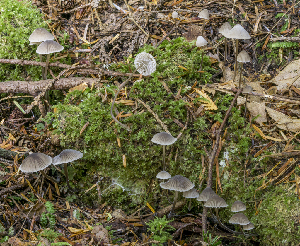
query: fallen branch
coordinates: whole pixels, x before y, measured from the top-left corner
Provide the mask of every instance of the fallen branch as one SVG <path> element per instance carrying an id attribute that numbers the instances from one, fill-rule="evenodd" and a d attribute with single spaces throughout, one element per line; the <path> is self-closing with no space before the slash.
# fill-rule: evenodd
<path id="1" fill-rule="evenodd" d="M 36 95 L 42 91 L 43 91 L 46 86 L 54 81 L 54 79 L 48 79 L 50 80 L 30 81 L 11 81 L 1 82 L 0 85 L 0 93 L 24 93 L 34 95 Z M 88 84 L 88 86 L 92 86 L 95 82 L 103 81 L 104 82 L 108 82 L 97 78 L 86 78 L 76 77 L 72 77 L 70 78 L 61 78 L 57 80 L 52 89 L 59 90 L 66 90 L 84 83 Z"/>
<path id="2" fill-rule="evenodd" d="M 85 66 L 78 66 L 78 67 L 57 62 L 53 63 L 49 63 L 49 67 L 57 67 L 67 69 L 76 69 L 77 73 L 84 74 L 103 74 L 113 76 L 119 76 L 130 77 L 128 76 L 134 77 L 138 77 L 141 75 L 139 74 L 125 73 L 110 71 L 99 68 L 96 67 L 95 69 L 89 68 Z M 46 62 L 41 62 L 33 61 L 18 59 L 0 59 L 0 63 L 9 64 L 26 65 L 39 66 L 46 67 Z M 143 77 L 148 77 L 146 76 L 145 76 Z"/>

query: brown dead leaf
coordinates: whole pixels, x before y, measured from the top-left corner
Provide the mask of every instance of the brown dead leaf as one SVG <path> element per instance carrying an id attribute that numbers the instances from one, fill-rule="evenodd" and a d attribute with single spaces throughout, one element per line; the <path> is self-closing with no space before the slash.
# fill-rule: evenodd
<path id="1" fill-rule="evenodd" d="M 249 103 L 247 103 L 247 108 L 252 116 L 253 117 L 257 117 L 255 116 L 261 115 L 254 121 L 260 124 L 267 121 L 266 114 L 265 103 L 251 102 Z"/>
<path id="2" fill-rule="evenodd" d="M 276 121 L 277 125 L 280 129 L 296 132 L 300 130 L 300 119 L 294 119 L 280 112 L 275 110 L 268 107 L 266 107 L 266 109 L 270 117 L 275 121 Z"/>
<path id="3" fill-rule="evenodd" d="M 285 89 L 292 85 L 293 85 L 296 87 L 300 87 L 300 59 L 296 60 L 295 60 L 290 63 L 281 71 L 280 71 L 278 75 L 269 82 L 271 82 L 275 83 L 277 85 L 277 89 L 280 90 Z"/>

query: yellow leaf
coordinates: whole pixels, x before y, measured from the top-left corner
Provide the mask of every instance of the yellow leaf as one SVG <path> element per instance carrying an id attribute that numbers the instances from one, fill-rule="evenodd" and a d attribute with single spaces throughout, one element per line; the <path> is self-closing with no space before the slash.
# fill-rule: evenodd
<path id="1" fill-rule="evenodd" d="M 152 213 L 155 213 L 155 211 L 149 203 L 147 202 L 146 204 L 149 209 L 150 209 Z"/>
<path id="2" fill-rule="evenodd" d="M 275 141 L 279 141 L 277 142 L 282 141 L 284 140 L 278 139 L 264 135 L 264 134 L 258 127 L 253 124 L 252 125 L 252 126 L 259 134 L 262 138 L 266 140 L 267 139 Z"/>
<path id="3" fill-rule="evenodd" d="M 195 89 L 193 90 L 201 96 L 202 97 L 197 97 L 198 101 L 202 103 L 206 110 L 216 110 L 218 109 L 214 102 L 211 99 L 203 90 Z"/>
<path id="4" fill-rule="evenodd" d="M 68 227 L 68 228 L 71 233 L 78 234 L 86 233 L 87 232 L 91 230 L 87 229 L 79 229 L 71 227 Z"/>

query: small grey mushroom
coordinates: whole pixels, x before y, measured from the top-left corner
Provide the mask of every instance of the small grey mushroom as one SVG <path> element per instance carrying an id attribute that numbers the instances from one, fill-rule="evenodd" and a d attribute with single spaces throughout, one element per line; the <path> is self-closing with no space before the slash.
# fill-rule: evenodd
<path id="1" fill-rule="evenodd" d="M 49 156 L 45 154 L 41 153 L 32 153 L 23 160 L 19 168 L 18 172 L 21 171 L 25 173 L 31 173 L 39 171 L 41 172 L 43 176 L 55 183 L 57 182 L 51 177 L 47 175 L 44 171 L 47 167 L 51 165 L 52 161 L 52 158 Z"/>
<path id="2" fill-rule="evenodd" d="M 170 145 L 176 142 L 177 138 L 175 138 L 170 134 L 166 132 L 163 132 L 155 134 L 151 140 L 152 142 L 163 146 L 163 168 L 164 172 L 166 170 L 165 161 L 165 147 L 166 145 Z"/>
<path id="3" fill-rule="evenodd" d="M 198 198 L 197 199 L 198 201 L 202 201 L 206 202 L 211 197 L 214 195 L 216 195 L 216 194 L 212 189 L 211 187 L 206 187 L 200 194 Z"/>
<path id="4" fill-rule="evenodd" d="M 194 188 L 191 189 L 187 191 L 183 192 L 183 197 L 188 198 L 189 200 L 188 210 L 190 211 L 191 209 L 191 199 L 199 197 L 199 195 L 198 191 Z"/>
<path id="5" fill-rule="evenodd" d="M 246 210 L 246 206 L 243 202 L 239 201 L 235 201 L 232 206 L 231 209 L 232 212 L 240 212 Z"/>
<path id="6" fill-rule="evenodd" d="M 171 213 L 174 211 L 178 196 L 178 192 L 184 192 L 189 190 L 193 188 L 194 186 L 194 184 L 187 178 L 180 175 L 175 175 L 166 182 L 162 183 L 160 183 L 161 188 L 175 191 L 175 194 L 173 206 L 171 212 Z"/>
<path id="7" fill-rule="evenodd" d="M 250 39 L 251 37 L 247 31 L 239 24 L 237 24 L 229 31 L 227 37 L 233 39 L 235 39 L 236 44 L 235 59 L 235 67 L 234 80 L 236 76 L 237 67 L 237 63 L 238 49 L 238 40 L 241 39 Z"/>
<path id="8" fill-rule="evenodd" d="M 246 230 L 251 230 L 255 228 L 254 224 L 250 222 L 249 224 L 245 225 L 243 225 L 243 229 Z"/>
<path id="9" fill-rule="evenodd" d="M 166 171 L 163 171 L 159 172 L 156 176 L 156 178 L 164 180 L 172 178 L 171 177 L 171 175 Z"/>
<path id="10" fill-rule="evenodd" d="M 43 42 L 37 47 L 37 48 L 36 52 L 39 54 L 44 55 L 42 54 L 47 54 L 46 65 L 44 73 L 44 75 L 43 79 L 46 79 L 47 75 L 47 70 L 49 65 L 50 55 L 50 54 L 59 52 L 63 50 L 64 48 L 64 47 L 55 41 L 51 40 L 47 40 Z"/>
<path id="11" fill-rule="evenodd" d="M 79 151 L 71 149 L 64 149 L 59 155 L 54 157 L 52 163 L 53 165 L 64 164 L 64 170 L 68 187 L 70 188 L 69 184 L 68 171 L 67 167 L 67 163 L 72 162 L 83 157 L 83 153 L 82 153 Z"/>
<path id="12" fill-rule="evenodd" d="M 237 213 L 235 214 L 230 218 L 229 223 L 233 224 L 244 225 L 248 225 L 250 222 L 246 216 L 242 213 Z"/>

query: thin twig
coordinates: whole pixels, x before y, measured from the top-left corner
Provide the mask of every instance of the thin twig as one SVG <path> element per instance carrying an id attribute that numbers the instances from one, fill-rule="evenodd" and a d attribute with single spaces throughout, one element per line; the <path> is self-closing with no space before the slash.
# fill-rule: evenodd
<path id="1" fill-rule="evenodd" d="M 212 185 L 212 178 L 213 166 L 218 149 L 219 145 L 219 142 L 222 130 L 224 127 L 231 111 L 238 97 L 242 91 L 242 88 L 240 88 L 237 92 L 233 100 L 232 100 L 231 104 L 226 113 L 223 121 L 220 127 L 217 132 L 216 137 L 216 141 L 212 152 L 210 155 L 209 160 L 208 178 L 207 187 L 211 187 Z M 207 207 L 204 207 L 202 216 L 203 232 L 204 233 L 208 232 L 207 231 L 206 225 L 207 219 Z"/>
<path id="2" fill-rule="evenodd" d="M 170 133 L 167 128 L 167 127 L 159 118 L 157 114 L 153 112 L 149 105 L 148 105 L 141 100 L 139 99 L 136 100 L 141 103 L 154 117 L 157 121 L 162 127 L 165 131 L 166 132 L 170 134 Z"/>

